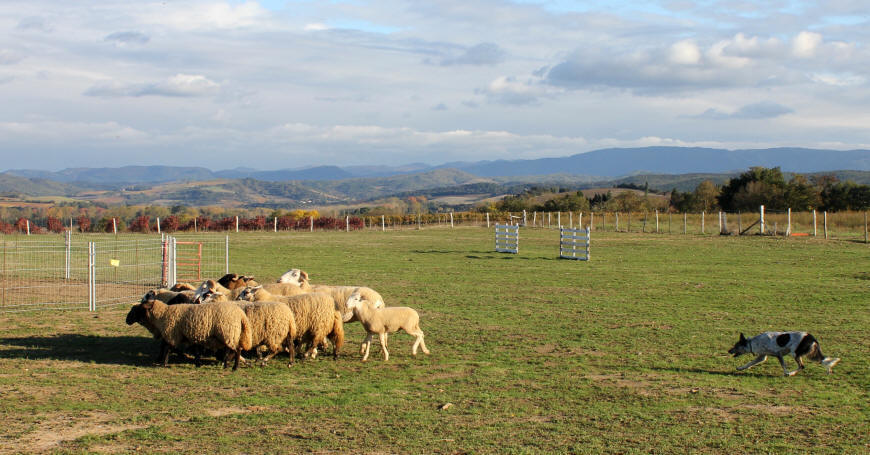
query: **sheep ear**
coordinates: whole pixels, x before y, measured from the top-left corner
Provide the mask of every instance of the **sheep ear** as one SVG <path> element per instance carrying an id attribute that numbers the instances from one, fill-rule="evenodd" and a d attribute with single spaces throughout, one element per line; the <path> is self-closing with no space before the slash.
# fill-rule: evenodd
<path id="1" fill-rule="evenodd" d="M 304 271 L 300 270 L 300 275 L 303 280 L 308 281 L 309 277 L 308 273 Z"/>
<path id="2" fill-rule="evenodd" d="M 742 341 L 741 342 L 746 340 L 746 339 L 743 333 L 741 331 L 740 336 L 740 340 L 738 341 Z"/>

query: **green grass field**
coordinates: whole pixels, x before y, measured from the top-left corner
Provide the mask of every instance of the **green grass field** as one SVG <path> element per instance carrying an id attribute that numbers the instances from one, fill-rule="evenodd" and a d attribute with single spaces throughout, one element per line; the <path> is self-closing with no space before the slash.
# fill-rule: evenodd
<path id="1" fill-rule="evenodd" d="M 196 370 L 191 360 L 177 359 L 167 368 L 153 366 L 157 345 L 142 326 L 125 326 L 125 308 L 78 311 L 0 314 L 0 453 L 508 453 L 867 453 L 870 447 L 870 247 L 863 243 L 801 239 L 601 233 L 593 235 L 592 262 L 557 260 L 557 231 L 523 230 L 519 255 L 493 253 L 492 231 L 481 228 L 431 229 L 421 231 L 231 235 L 231 270 L 268 280 L 295 266 L 309 272 L 313 283 L 367 285 L 379 291 L 390 305 L 417 308 L 431 355 L 410 356 L 412 338 L 402 333 L 390 337 L 390 361 L 385 363 L 376 343 L 369 361 L 363 364 L 356 350 L 365 333 L 357 322 L 346 326 L 348 341 L 338 362 L 326 357 L 288 367 L 284 356 L 263 367 L 240 368 L 235 374 L 212 363 Z M 765 330 L 808 330 L 820 340 L 824 354 L 843 358 L 831 376 L 816 362 L 793 378 L 785 378 L 775 358 L 742 373 L 734 369 L 751 358 L 732 359 L 727 353 L 741 331 L 751 336 Z"/>

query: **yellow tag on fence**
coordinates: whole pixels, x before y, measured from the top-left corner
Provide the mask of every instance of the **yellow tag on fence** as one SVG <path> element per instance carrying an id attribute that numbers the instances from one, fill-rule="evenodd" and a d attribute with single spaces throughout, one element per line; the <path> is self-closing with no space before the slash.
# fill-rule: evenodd
<path id="1" fill-rule="evenodd" d="M 117 259 L 111 259 L 110 261 L 110 265 L 114 267 L 118 267 L 120 265 L 120 261 Z"/>

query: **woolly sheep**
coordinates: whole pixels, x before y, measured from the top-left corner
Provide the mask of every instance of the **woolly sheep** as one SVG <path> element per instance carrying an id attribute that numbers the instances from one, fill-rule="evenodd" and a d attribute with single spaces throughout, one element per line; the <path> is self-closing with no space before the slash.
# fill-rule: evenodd
<path id="1" fill-rule="evenodd" d="M 166 304 L 171 305 L 182 303 L 194 303 L 195 292 L 189 290 L 175 291 L 163 288 L 157 288 L 159 289 L 154 289 L 147 292 L 140 301 L 141 304 L 148 300 L 159 300 Z"/>
<path id="2" fill-rule="evenodd" d="M 229 355 L 233 355 L 235 360 L 233 370 L 237 370 L 241 351 L 251 349 L 252 337 L 250 322 L 242 309 L 231 303 L 188 304 L 168 305 L 158 300 L 150 300 L 132 307 L 125 320 L 128 325 L 145 321 L 156 329 L 170 347 L 179 348 L 189 343 L 204 348 L 218 351 L 225 349 L 229 352 L 224 359 L 224 367 L 228 365 Z M 194 361 L 196 366 L 200 366 L 200 355 L 198 350 Z M 168 361 L 168 349 L 163 355 L 163 365 L 166 366 Z"/>
<path id="3" fill-rule="evenodd" d="M 239 288 L 243 288 L 249 286 L 255 286 L 259 284 L 251 277 L 246 276 L 242 275 L 238 275 L 233 273 L 228 273 L 216 281 L 221 285 L 230 290 L 233 290 Z"/>
<path id="4" fill-rule="evenodd" d="M 293 342 L 296 338 L 296 326 L 294 316 L 288 305 L 281 302 L 269 301 L 250 302 L 245 299 L 231 300 L 228 296 L 209 290 L 202 298 L 202 303 L 230 302 L 239 306 L 246 314 L 251 322 L 252 330 L 252 343 L 262 363 L 266 362 L 283 349 L 287 350 L 290 355 L 291 363 L 294 356 Z M 264 358 L 258 347 L 266 347 L 270 353 Z M 242 355 L 241 362 L 248 363 Z"/>
<path id="5" fill-rule="evenodd" d="M 343 319 L 342 315 L 334 309 L 333 299 L 329 295 L 322 293 L 310 293 L 291 296 L 274 296 L 260 286 L 256 288 L 246 288 L 240 295 L 241 300 L 281 302 L 289 306 L 295 317 L 297 332 L 296 340 L 308 345 L 304 356 L 316 357 L 317 347 L 324 346 L 327 338 L 334 344 L 333 357 L 337 358 L 340 349 L 344 342 Z"/>
<path id="6" fill-rule="evenodd" d="M 261 361 L 265 363 L 278 353 L 285 349 L 289 354 L 291 366 L 295 355 L 293 342 L 297 337 L 297 328 L 294 314 L 288 305 L 280 302 L 247 302 L 237 301 L 236 303 L 245 313 L 251 324 L 252 345 L 255 349 L 265 345 L 269 353 L 265 357 L 261 357 Z M 261 355 L 258 349 L 257 354 Z"/>
<path id="7" fill-rule="evenodd" d="M 347 306 L 360 321 L 368 334 L 364 342 L 365 348 L 362 360 L 367 361 L 373 335 L 378 333 L 385 361 L 389 360 L 389 354 L 387 348 L 387 335 L 401 329 L 416 338 L 412 348 L 412 354 L 416 356 L 418 345 L 426 355 L 430 353 L 425 345 L 423 332 L 419 326 L 419 315 L 414 309 L 406 307 L 393 307 L 377 308 L 370 302 L 362 298 L 361 294 L 355 293 L 347 300 Z"/>
<path id="8" fill-rule="evenodd" d="M 195 303 L 202 302 L 205 297 L 210 294 L 221 294 L 227 296 L 229 300 L 237 300 L 239 295 L 244 288 L 238 288 L 231 290 L 223 286 L 215 280 L 210 279 L 203 282 L 197 289 L 193 299 Z"/>
<path id="9" fill-rule="evenodd" d="M 180 282 L 182 283 L 177 283 L 170 287 L 170 290 L 173 291 L 179 292 L 180 291 L 195 291 L 197 287 L 191 284 L 187 283 Z"/>
<path id="10" fill-rule="evenodd" d="M 333 297 L 335 304 L 335 309 L 342 314 L 344 323 L 354 322 L 357 320 L 353 314 L 346 306 L 346 302 L 351 295 L 356 292 L 360 293 L 362 297 L 375 305 L 375 307 L 381 308 L 385 306 L 383 298 L 379 293 L 368 287 L 354 286 L 311 285 L 309 281 L 309 276 L 306 272 L 299 269 L 291 269 L 280 277 L 277 282 L 298 285 L 303 291 L 310 292 L 324 292 L 329 294 Z"/>

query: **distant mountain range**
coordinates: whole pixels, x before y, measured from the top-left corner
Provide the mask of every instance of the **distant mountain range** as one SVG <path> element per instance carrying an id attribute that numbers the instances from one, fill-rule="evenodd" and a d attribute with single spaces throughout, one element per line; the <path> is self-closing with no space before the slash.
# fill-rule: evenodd
<path id="1" fill-rule="evenodd" d="M 870 150 L 839 151 L 795 148 L 732 151 L 707 148 L 650 147 L 646 148 L 607 149 L 558 158 L 447 163 L 436 167 L 417 163 L 399 166 L 321 166 L 302 169 L 263 170 L 242 168 L 214 171 L 201 167 L 151 166 L 128 166 L 117 168 L 71 168 L 56 172 L 18 169 L 0 173 L 0 197 L 17 198 L 57 196 L 108 203 L 183 205 L 264 206 L 273 207 L 298 205 L 351 204 L 395 196 L 422 195 L 433 197 L 473 194 L 481 198 L 494 197 L 535 185 L 557 186 L 568 188 L 610 187 L 619 183 L 648 184 L 651 189 L 690 191 L 701 181 L 708 179 L 720 184 L 753 166 L 780 167 L 784 173 L 834 173 L 838 178 L 865 184 L 870 183 Z"/>
<path id="2" fill-rule="evenodd" d="M 688 147 L 648 147 L 603 149 L 564 157 L 527 160 L 505 160 L 449 163 L 433 166 L 418 163 L 399 166 L 322 166 L 306 168 L 271 170 L 260 170 L 245 168 L 214 171 L 201 167 L 151 166 L 126 166 L 118 168 L 71 168 L 56 172 L 21 169 L 7 170 L 7 174 L 30 178 L 37 178 L 66 183 L 82 182 L 108 184 L 152 183 L 179 181 L 198 181 L 225 178 L 231 179 L 248 178 L 273 182 L 295 180 L 315 181 L 386 177 L 426 172 L 431 170 L 451 168 L 481 177 L 509 177 L 560 174 L 583 176 L 588 179 L 617 177 L 643 173 L 663 174 L 718 173 L 740 172 L 753 166 L 778 167 L 787 172 L 807 173 L 840 170 L 870 170 L 870 150 L 841 151 L 799 148 L 780 148 L 730 151 L 722 149 Z"/>

